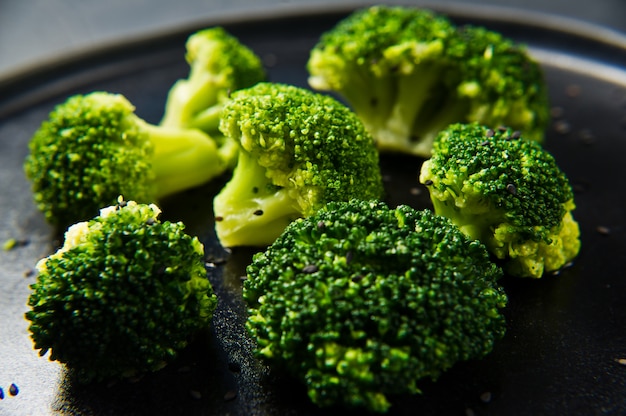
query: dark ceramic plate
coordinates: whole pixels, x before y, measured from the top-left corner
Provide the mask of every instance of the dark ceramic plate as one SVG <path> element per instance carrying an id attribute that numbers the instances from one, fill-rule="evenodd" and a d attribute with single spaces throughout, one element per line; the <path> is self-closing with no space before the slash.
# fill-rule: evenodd
<path id="1" fill-rule="evenodd" d="M 506 311 L 509 332 L 485 360 L 460 363 L 435 382 L 422 382 L 423 396 L 395 398 L 391 414 L 562 415 L 625 414 L 626 405 L 626 355 L 626 229 L 625 189 L 626 167 L 626 39 L 606 30 L 552 18 L 500 9 L 445 9 L 457 22 L 483 24 L 525 43 L 545 67 L 555 118 L 546 143 L 576 187 L 577 217 L 582 229 L 583 250 L 573 266 L 556 275 L 537 280 L 503 279 L 511 301 Z M 251 357 L 251 343 L 243 329 L 245 307 L 240 299 L 242 273 L 253 251 L 240 249 L 225 257 L 216 244 L 212 228 L 211 198 L 220 184 L 194 189 L 162 204 L 166 218 L 187 221 L 189 231 L 201 237 L 216 262 L 208 274 L 221 299 L 212 330 L 187 348 L 176 362 L 159 372 L 132 382 L 79 386 L 71 384 L 61 366 L 38 356 L 32 348 L 23 316 L 36 261 L 51 251 L 58 237 L 46 224 L 35 207 L 21 166 L 30 136 L 54 106 L 71 94 L 100 90 L 123 93 L 136 105 L 138 114 L 153 123 L 160 119 L 167 90 L 177 78 L 187 76 L 187 66 L 183 59 L 185 38 L 200 26 L 183 31 L 156 36 L 60 59 L 11 79 L 0 79 L 0 242 L 13 237 L 21 243 L 13 250 L 0 252 L 0 384 L 5 396 L 0 402 L 0 414 L 17 416 L 57 414 L 96 415 L 270 415 L 347 414 L 343 409 L 318 410 L 310 404 L 301 386 L 276 374 L 266 375 Z M 206 22 L 206 26 L 223 25 L 265 59 L 271 80 L 306 86 L 305 64 L 308 52 L 321 34 L 349 11 L 341 10 L 238 20 Z M 429 207 L 427 192 L 416 183 L 420 159 L 384 157 L 382 161 L 391 203 L 407 203 L 417 208 Z M 20 389 L 16 396 L 9 395 L 11 383 Z"/>

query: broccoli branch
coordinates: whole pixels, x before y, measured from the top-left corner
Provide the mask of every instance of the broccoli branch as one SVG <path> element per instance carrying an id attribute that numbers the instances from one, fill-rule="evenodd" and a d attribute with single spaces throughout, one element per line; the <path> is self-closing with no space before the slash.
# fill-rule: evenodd
<path id="1" fill-rule="evenodd" d="M 225 246 L 251 245 L 252 246 L 265 245 L 267 241 L 276 239 L 292 220 L 303 216 L 293 197 L 289 195 L 287 189 L 278 187 L 267 178 L 266 169 L 258 164 L 255 157 L 247 152 L 240 150 L 237 165 L 230 180 L 215 198 L 214 202 L 216 222 L 216 227 L 221 243 Z"/>
<path id="2" fill-rule="evenodd" d="M 226 170 L 225 163 L 217 149 L 215 141 L 209 136 L 196 129 L 184 129 L 173 127 L 162 127 L 139 121 L 144 131 L 146 131 L 154 147 L 152 163 L 156 186 L 156 195 L 157 199 L 206 183 Z"/>

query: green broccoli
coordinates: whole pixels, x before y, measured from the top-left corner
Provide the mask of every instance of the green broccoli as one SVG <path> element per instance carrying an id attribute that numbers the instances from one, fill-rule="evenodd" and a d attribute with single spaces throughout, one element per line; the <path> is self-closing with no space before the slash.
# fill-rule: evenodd
<path id="1" fill-rule="evenodd" d="M 223 133 L 240 144 L 238 160 L 232 177 L 214 199 L 214 209 L 217 236 L 224 246 L 264 246 L 272 243 L 290 222 L 296 218 L 309 215 L 329 201 L 356 199 L 377 199 L 382 197 L 383 189 L 377 150 L 371 137 L 353 112 L 333 98 L 291 85 L 263 82 L 253 87 L 235 92 L 224 108 L 221 126 Z"/>
<path id="2" fill-rule="evenodd" d="M 189 77 L 177 81 L 171 88 L 168 95 L 164 115 L 160 123 L 161 126 L 196 128 L 203 130 L 217 141 L 225 159 L 232 163 L 236 161 L 237 144 L 225 140 L 219 129 L 219 121 L 222 107 L 233 91 L 251 86 L 266 79 L 266 75 L 261 59 L 250 49 L 221 27 L 213 27 L 193 33 L 186 42 L 186 59 L 190 66 Z"/>
<path id="3" fill-rule="evenodd" d="M 477 27 L 457 27 L 444 16 L 428 10 L 408 7 L 378 5 L 358 10 L 341 21 L 333 28 L 324 33 L 311 52 L 307 66 L 309 73 L 309 85 L 318 90 L 335 92 L 342 96 L 360 117 L 375 139 L 380 150 L 386 152 L 400 152 L 425 157 L 430 156 L 432 141 L 438 132 L 452 123 L 477 121 L 490 125 L 507 125 L 525 132 L 527 137 L 541 142 L 550 117 L 547 89 L 540 66 L 530 56 L 524 47 L 492 31 Z"/>
<path id="4" fill-rule="evenodd" d="M 102 210 L 100 215 L 88 221 L 74 224 L 66 232 L 64 244 L 57 252 L 41 260 L 37 265 L 39 273 L 28 300 L 29 310 L 26 315 L 34 344 L 42 356 L 50 351 L 50 359 L 65 363 L 79 382 L 124 378 L 160 369 L 178 354 L 198 332 L 209 326 L 217 300 L 206 274 L 203 246 L 197 238 L 185 234 L 183 223 L 160 222 L 157 217 L 160 211 L 156 205 L 139 204 L 120 200 L 119 204 Z"/>
<path id="5" fill-rule="evenodd" d="M 276 368 L 281 369 L 305 383 L 311 400 L 319 406 L 342 405 L 380 412 L 386 411 L 391 405 L 388 396 L 420 393 L 419 380 L 436 378 L 459 361 L 482 358 L 505 333 L 505 320 L 501 312 L 508 299 L 497 282 L 503 271 L 492 262 L 486 249 L 480 242 L 468 238 L 446 218 L 434 214 L 429 210 L 419 211 L 404 205 L 391 209 L 382 202 L 352 200 L 347 202 L 332 202 L 311 216 L 292 222 L 278 239 L 264 252 L 257 253 L 248 267 L 242 293 L 250 309 L 246 326 L 257 343 L 256 354 Z"/>
<path id="6" fill-rule="evenodd" d="M 100 207 L 114 204 L 118 195 L 140 202 L 155 202 L 180 191 L 200 185 L 222 174 L 227 168 L 227 163 L 221 156 L 216 142 L 201 130 L 175 127 L 162 127 L 148 123 L 135 114 L 135 108 L 123 95 L 97 91 L 89 94 L 72 96 L 55 108 L 34 134 L 29 144 L 30 152 L 24 163 L 25 174 L 31 180 L 36 204 L 49 222 L 63 229 L 73 223 L 91 218 L 97 214 Z"/>
<path id="7" fill-rule="evenodd" d="M 572 188 L 565 173 L 559 168 L 554 157 L 537 142 L 524 139 L 520 133 L 509 128 L 490 129 L 477 123 L 464 124 L 454 124 L 440 133 L 434 143 L 432 158 L 423 163 L 419 180 L 428 187 L 436 213 L 448 217 L 468 235 L 483 242 L 494 255 L 505 263 L 503 267 L 510 275 L 539 278 L 546 272 L 557 270 L 573 260 L 580 250 L 579 227 L 572 214 L 575 206 Z"/>

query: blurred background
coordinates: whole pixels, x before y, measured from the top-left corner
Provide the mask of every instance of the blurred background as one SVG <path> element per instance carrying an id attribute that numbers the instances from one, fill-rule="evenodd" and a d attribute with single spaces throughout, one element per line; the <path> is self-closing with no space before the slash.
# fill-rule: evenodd
<path id="1" fill-rule="evenodd" d="M 114 0 L 0 0 L 0 77 L 12 73 L 16 74 L 30 67 L 40 65 L 59 56 L 80 51 L 100 45 L 152 34 L 225 18 L 238 18 L 242 16 L 263 16 L 275 13 L 349 5 L 365 5 L 373 2 L 341 0 Z M 549 14 L 559 18 L 582 20 L 594 25 L 602 26 L 603 30 L 620 32 L 626 35 L 626 0 L 467 0 L 440 0 L 428 2 L 414 1 L 416 5 L 433 5 L 448 7 L 457 5 L 466 6 L 474 4 L 512 8 L 517 8 Z"/>

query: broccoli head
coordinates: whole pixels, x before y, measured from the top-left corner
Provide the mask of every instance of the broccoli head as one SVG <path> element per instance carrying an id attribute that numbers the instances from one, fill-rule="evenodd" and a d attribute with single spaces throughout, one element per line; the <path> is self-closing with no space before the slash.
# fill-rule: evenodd
<path id="1" fill-rule="evenodd" d="M 527 137 L 541 141 L 548 121 L 549 108 L 546 87 L 541 69 L 522 46 L 516 44 L 497 33 L 476 27 L 457 27 L 444 16 L 425 9 L 397 6 L 377 5 L 355 11 L 324 34 L 312 50 L 308 61 L 309 83 L 314 89 L 335 92 L 342 96 L 360 117 L 377 142 L 379 149 L 386 152 L 400 152 L 426 157 L 431 154 L 432 141 L 438 132 L 452 123 L 478 121 L 490 125 L 506 124 L 527 133 Z"/>
<path id="2" fill-rule="evenodd" d="M 566 175 L 558 166 L 554 157 L 537 142 L 525 139 L 515 130 L 503 128 L 493 130 L 477 123 L 465 124 L 454 124 L 440 133 L 434 143 L 432 158 L 423 163 L 420 175 L 420 182 L 428 187 L 435 212 L 448 217 L 468 235 L 483 242 L 496 257 L 504 261 L 504 270 L 513 275 L 539 278 L 544 272 L 557 270 L 572 260 L 580 250 L 579 227 L 572 214 L 575 207 L 572 188 Z"/>
<path id="3" fill-rule="evenodd" d="M 185 234 L 183 223 L 160 222 L 157 217 L 161 211 L 156 206 L 120 201 L 119 205 L 103 209 L 100 215 L 86 222 L 77 223 L 68 228 L 63 246 L 55 253 L 41 260 L 37 266 L 39 273 L 28 300 L 29 310 L 26 314 L 32 339 L 41 356 L 50 351 L 50 359 L 65 363 L 79 381 L 84 382 L 127 377 L 156 370 L 173 359 L 197 332 L 209 326 L 217 301 L 206 275 L 203 246 L 197 238 Z"/>
<path id="4" fill-rule="evenodd" d="M 264 80 L 266 76 L 261 60 L 255 53 L 222 27 L 213 27 L 191 34 L 186 43 L 186 60 L 191 67 L 187 78 L 178 80 L 171 88 L 168 95 L 164 115 L 160 125 L 165 126 L 198 128 L 204 131 L 220 142 L 220 149 L 231 163 L 236 161 L 236 143 L 228 142 L 219 131 L 219 120 L 222 107 L 233 91 L 251 86 Z"/>
<path id="5" fill-rule="evenodd" d="M 114 204 L 119 194 L 140 202 L 154 202 L 183 190 L 200 185 L 223 173 L 227 168 L 227 163 L 220 155 L 217 142 L 200 130 L 175 127 L 162 127 L 150 124 L 135 114 L 135 108 L 123 95 L 97 91 L 84 95 L 74 95 L 55 107 L 33 136 L 29 144 L 30 152 L 24 163 L 25 174 L 31 180 L 36 204 L 49 222 L 63 229 L 73 223 L 91 218 L 97 214 L 100 207 Z"/>
<path id="6" fill-rule="evenodd" d="M 434 379 L 459 361 L 480 358 L 489 353 L 505 331 L 505 320 L 501 312 L 508 300 L 498 281 L 503 272 L 492 262 L 483 244 L 466 236 L 447 218 L 435 215 L 429 210 L 418 211 L 407 206 L 389 207 L 382 202 L 352 200 L 347 202 L 332 202 L 311 216 L 293 221 L 281 236 L 264 252 L 257 253 L 248 267 L 242 293 L 250 309 L 246 326 L 258 344 L 256 355 L 305 383 L 311 400 L 320 406 L 341 405 L 382 412 L 389 408 L 391 395 L 420 393 L 419 382 L 423 379 Z"/>
<path id="7" fill-rule="evenodd" d="M 371 137 L 353 112 L 333 98 L 290 85 L 271 83 L 260 83 L 252 87 L 235 92 L 224 108 L 221 126 L 222 131 L 240 144 L 238 160 L 232 177 L 214 199 L 214 208 L 217 235 L 222 244 L 228 247 L 245 245 L 260 246 L 271 244 L 290 222 L 296 218 L 310 215 L 327 202 L 354 198 L 377 199 L 382 197 L 383 189 L 377 151 Z"/>

